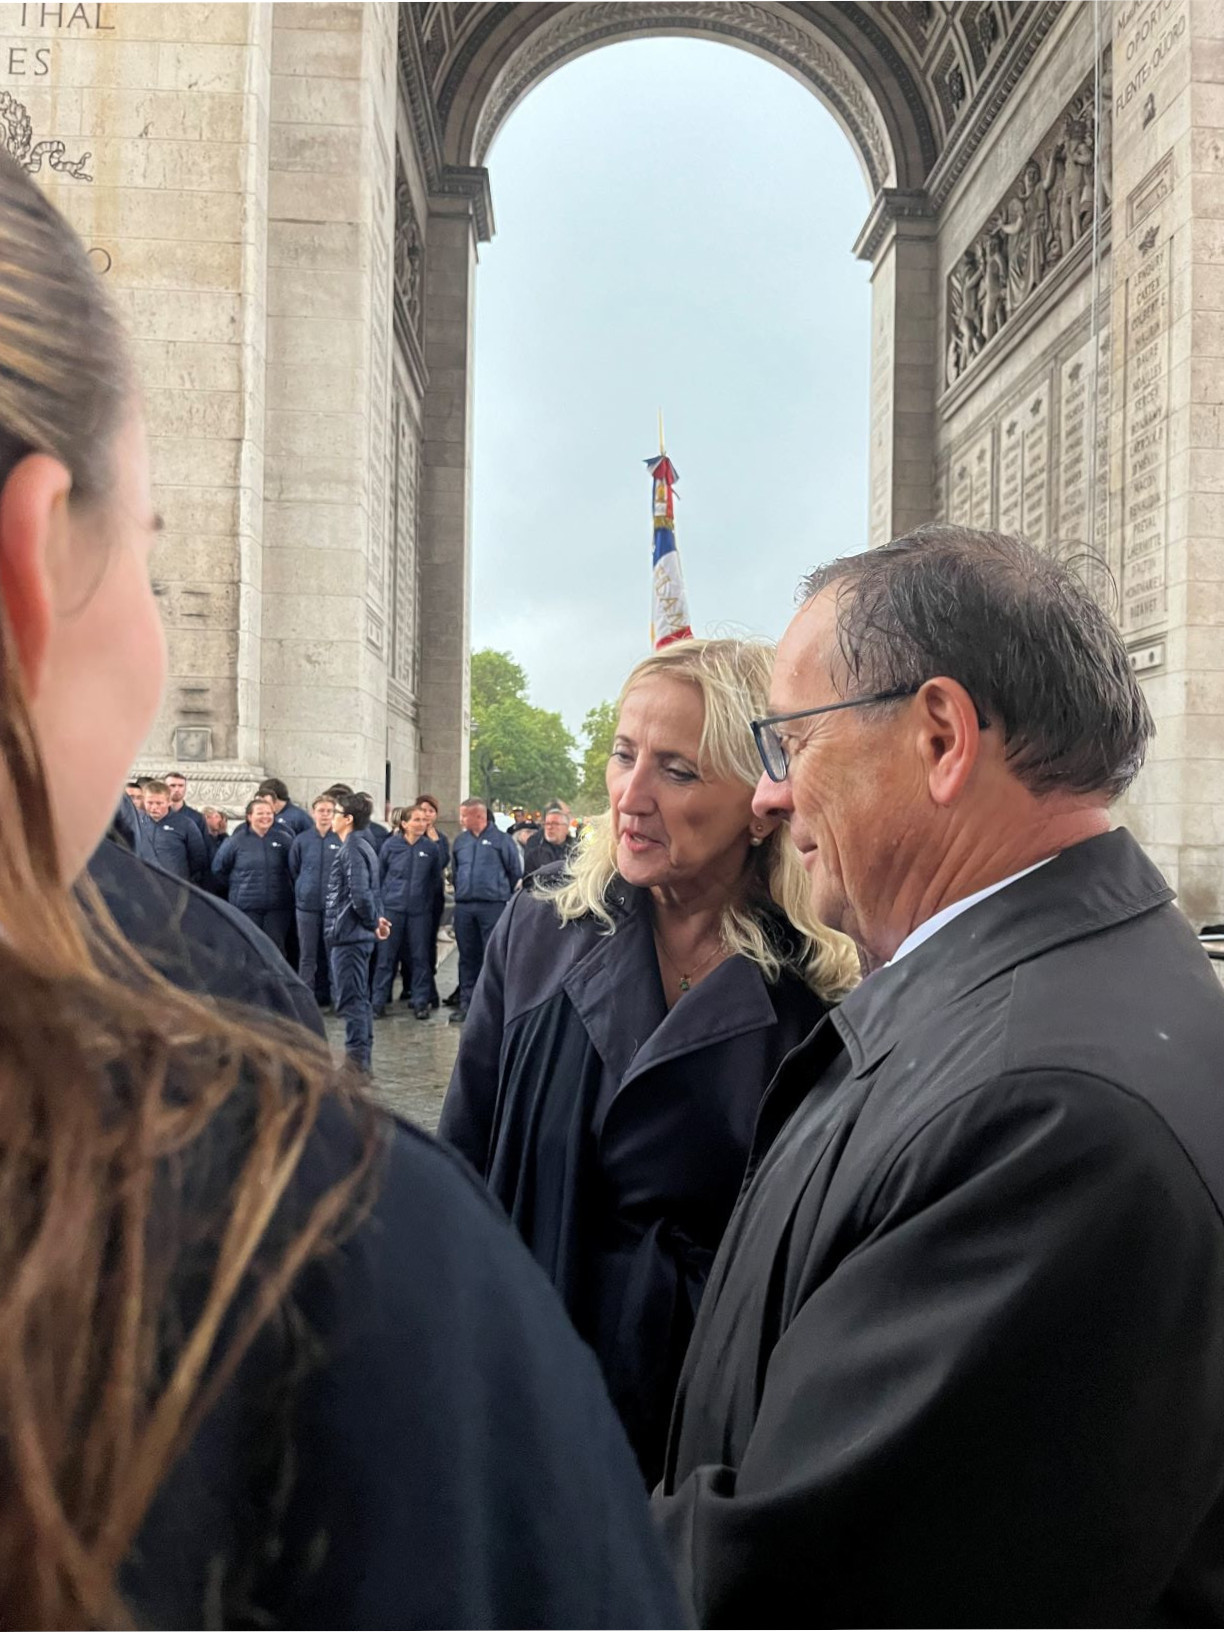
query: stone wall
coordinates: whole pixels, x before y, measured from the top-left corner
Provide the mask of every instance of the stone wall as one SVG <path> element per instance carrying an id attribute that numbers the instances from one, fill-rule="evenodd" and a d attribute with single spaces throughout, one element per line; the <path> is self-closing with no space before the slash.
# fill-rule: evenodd
<path id="1" fill-rule="evenodd" d="M 0 5 L 0 138 L 35 173 L 83 236 L 128 322 L 148 408 L 157 503 L 167 523 L 154 560 L 170 646 L 170 687 L 138 768 L 184 767 L 199 798 L 237 804 L 265 772 L 282 775 L 300 798 L 336 777 L 369 789 L 380 806 L 388 774 L 396 803 L 414 795 L 420 770 L 417 691 L 425 610 L 416 552 L 424 384 L 419 286 L 414 320 L 397 322 L 401 266 L 422 267 L 426 210 L 412 150 L 398 153 L 397 11 L 394 4 Z M 410 172 L 417 191 L 410 262 L 396 251 L 401 184 Z M 437 754 L 459 758 L 459 725 Z"/>
<path id="2" fill-rule="evenodd" d="M 163 601 L 170 656 L 170 685 L 147 748 L 155 763 L 210 764 L 224 776 L 247 778 L 260 762 L 259 661 L 264 462 L 264 354 L 270 15 L 266 9 L 239 5 L 11 5 L 0 6 L 0 113 L 7 145 L 34 172 L 82 235 L 129 324 L 145 392 L 157 502 L 166 522 L 153 567 Z"/>
<path id="3" fill-rule="evenodd" d="M 1224 6 L 1217 0 L 1122 0 L 1113 14 L 1114 187 L 1116 202 L 1111 445 L 1113 523 L 1122 576 L 1125 626 L 1159 727 L 1153 759 L 1126 804 L 1125 819 L 1178 888 L 1182 905 L 1193 921 L 1220 921 L 1224 911 L 1224 349 Z"/>

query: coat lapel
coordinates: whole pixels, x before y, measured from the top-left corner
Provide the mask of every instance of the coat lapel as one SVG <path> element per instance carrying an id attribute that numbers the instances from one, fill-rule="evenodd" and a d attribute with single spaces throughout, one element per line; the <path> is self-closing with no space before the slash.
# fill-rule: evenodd
<path id="1" fill-rule="evenodd" d="M 620 883 L 616 892 L 617 927 L 613 935 L 602 935 L 567 975 L 562 985 L 619 1091 L 649 1070 L 697 1050 L 776 1023 L 778 1018 L 760 970 L 742 956 L 728 959 L 669 1011 L 666 1007 L 654 944 L 652 922 L 643 892 Z"/>

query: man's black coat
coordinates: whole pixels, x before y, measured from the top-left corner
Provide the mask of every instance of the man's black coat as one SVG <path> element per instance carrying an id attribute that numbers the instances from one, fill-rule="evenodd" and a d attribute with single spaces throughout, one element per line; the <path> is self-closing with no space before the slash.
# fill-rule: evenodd
<path id="1" fill-rule="evenodd" d="M 1221 1625 L 1224 1603 L 1224 993 L 1164 881 L 1124 831 L 1078 845 L 963 914 L 897 963 L 872 974 L 784 1063 L 762 1105 L 745 1189 L 711 1273 L 678 1394 L 658 1512 L 701 1624 L 718 1626 Z"/>

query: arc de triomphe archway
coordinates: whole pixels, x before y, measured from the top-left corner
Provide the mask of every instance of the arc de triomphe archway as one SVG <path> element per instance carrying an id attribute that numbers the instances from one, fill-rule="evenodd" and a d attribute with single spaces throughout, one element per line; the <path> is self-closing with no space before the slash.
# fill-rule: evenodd
<path id="1" fill-rule="evenodd" d="M 171 688 L 147 749 L 147 769 L 185 762 L 200 797 L 242 798 L 264 769 L 285 776 L 300 797 L 338 776 L 401 800 L 426 784 L 450 805 L 466 784 L 472 294 L 479 243 L 493 232 L 498 126 L 541 78 L 609 40 L 686 33 L 755 52 L 809 86 L 840 123 L 864 173 L 864 224 L 854 249 L 872 265 L 870 540 L 934 516 L 1020 531 L 1051 550 L 1088 544 L 1107 557 L 1120 591 L 1119 617 L 1161 728 L 1155 754 L 1123 813 L 1199 919 L 1224 917 L 1224 500 L 1219 472 L 1224 431 L 1224 108 L 1215 92 L 1224 28 L 1219 0 L 880 0 L 876 3 L 512 4 L 103 4 L 0 4 L 0 140 L 37 174 L 82 233 L 130 322 L 147 395 L 158 500 L 168 523 L 157 561 L 171 649 Z"/>

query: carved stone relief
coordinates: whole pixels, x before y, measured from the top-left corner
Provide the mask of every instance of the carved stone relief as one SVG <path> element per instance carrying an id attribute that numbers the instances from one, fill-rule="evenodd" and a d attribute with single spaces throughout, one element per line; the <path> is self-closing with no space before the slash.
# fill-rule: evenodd
<path id="1" fill-rule="evenodd" d="M 954 384 L 995 337 L 1016 315 L 1054 269 L 1092 232 L 1096 200 L 1096 158 L 1093 141 L 1095 76 L 1090 74 L 1004 199 L 962 255 L 947 284 L 947 333 L 946 384 Z M 1104 98 L 1102 113 L 1101 167 L 1104 175 L 1110 155 L 1108 98 Z M 1106 182 L 1103 199 L 1108 206 L 1110 193 Z"/>
<path id="2" fill-rule="evenodd" d="M 410 330 L 419 335 L 420 328 L 424 246 L 420 226 L 407 179 L 400 173 L 396 191 L 395 208 L 394 280 L 396 297 L 402 308 Z"/>
<path id="3" fill-rule="evenodd" d="M 52 171 L 91 183 L 94 178 L 85 170 L 92 156 L 88 151 L 73 161 L 66 158 L 66 144 L 57 138 L 34 141 L 32 123 L 27 108 L 9 91 L 0 89 L 0 143 L 28 173 L 36 173 L 41 170 L 44 158 Z"/>
<path id="4" fill-rule="evenodd" d="M 404 389 L 397 378 L 393 387 L 395 476 L 393 489 L 392 560 L 392 627 L 389 672 L 388 702 L 397 712 L 406 713 L 416 698 L 418 682 L 418 597 L 417 504 L 419 451 L 418 438 L 410 414 Z"/>

